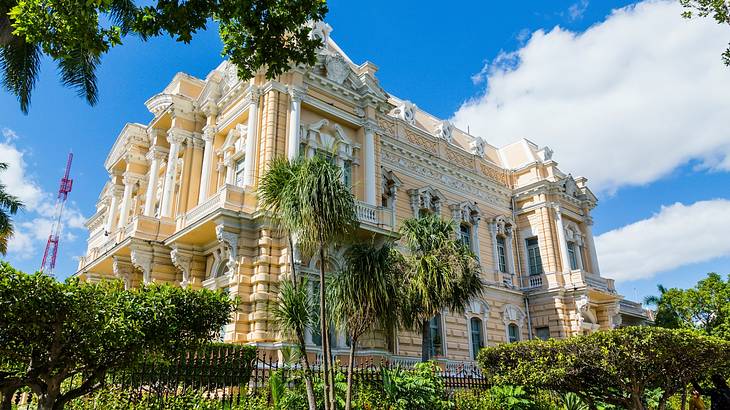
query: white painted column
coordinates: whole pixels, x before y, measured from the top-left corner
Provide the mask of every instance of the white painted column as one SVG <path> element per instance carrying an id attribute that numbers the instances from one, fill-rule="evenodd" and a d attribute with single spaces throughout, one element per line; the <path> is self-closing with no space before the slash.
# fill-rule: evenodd
<path id="1" fill-rule="evenodd" d="M 181 145 L 185 139 L 185 136 L 180 133 L 180 130 L 172 129 L 167 133 L 167 139 L 170 144 L 170 146 L 165 177 L 161 209 L 161 213 L 162 217 L 170 217 L 172 213 L 174 190 L 178 153 Z"/>
<path id="2" fill-rule="evenodd" d="M 507 268 L 509 274 L 514 275 L 516 272 L 514 261 L 513 246 L 514 236 L 513 238 L 514 232 L 512 228 L 508 228 L 507 233 L 507 237 L 505 241 L 506 248 Z"/>
<path id="3" fill-rule="evenodd" d="M 565 273 L 570 272 L 570 263 L 568 255 L 567 244 L 565 236 L 565 232 L 563 223 L 562 219 L 562 215 L 560 207 L 556 205 L 554 206 L 555 218 L 556 227 L 559 245 L 560 258 L 562 267 L 562 271 Z"/>
<path id="4" fill-rule="evenodd" d="M 245 152 L 244 175 L 243 183 L 245 187 L 253 186 L 254 180 L 254 175 L 256 160 L 257 135 L 258 123 L 258 116 L 259 90 L 255 88 L 252 88 L 249 95 L 250 101 L 249 101 L 247 129 Z"/>
<path id="5" fill-rule="evenodd" d="M 596 250 L 592 230 L 592 226 L 593 222 L 591 218 L 587 218 L 585 222 L 585 228 L 587 240 L 586 246 L 588 247 L 588 251 L 590 256 L 592 273 L 596 274 L 600 274 L 600 272 Z"/>
<path id="6" fill-rule="evenodd" d="M 133 186 L 136 181 L 137 180 L 128 175 L 125 175 L 123 179 L 124 184 L 124 188 L 121 206 L 119 218 L 119 227 L 124 227 L 128 221 L 128 217 L 130 206 L 131 201 L 131 197 Z"/>
<path id="7" fill-rule="evenodd" d="M 115 228 L 115 222 L 119 200 L 121 194 L 121 190 L 117 184 L 112 187 L 112 195 L 108 211 L 106 224 L 105 227 L 105 233 L 110 234 Z"/>
<path id="8" fill-rule="evenodd" d="M 471 229 L 471 234 L 472 250 L 475 255 L 476 255 L 478 261 L 480 258 L 480 254 L 479 229 L 479 223 L 477 222 L 478 223 L 473 223 Z"/>
<path id="9" fill-rule="evenodd" d="M 375 152 L 375 132 L 371 125 L 366 125 L 363 148 L 364 156 L 364 197 L 366 203 L 373 206 L 377 205 L 376 200 L 377 196 L 376 187 Z"/>
<path id="10" fill-rule="evenodd" d="M 235 185 L 235 164 L 230 156 L 227 152 L 224 160 L 224 164 L 226 168 L 225 183 L 229 185 Z"/>
<path id="11" fill-rule="evenodd" d="M 496 223 L 491 222 L 489 225 L 491 239 L 492 243 L 493 259 L 493 267 L 495 272 L 499 272 L 499 259 L 497 241 L 497 227 Z"/>
<path id="12" fill-rule="evenodd" d="M 203 203 L 207 198 L 210 185 L 213 154 L 214 156 L 213 147 L 213 142 L 215 135 L 215 128 L 209 125 L 206 125 L 203 130 L 204 149 L 203 156 L 198 204 Z"/>
<path id="13" fill-rule="evenodd" d="M 299 133 L 301 109 L 301 102 L 305 94 L 305 91 L 297 88 L 289 88 L 290 100 L 289 130 L 287 144 L 287 157 L 290 161 L 296 159 L 299 155 L 299 151 L 300 137 Z"/>
<path id="14" fill-rule="evenodd" d="M 154 204 L 157 187 L 160 161 L 158 147 L 152 147 L 147 156 L 147 157 L 150 162 L 150 168 L 145 199 L 144 216 L 152 216 L 155 209 Z"/>

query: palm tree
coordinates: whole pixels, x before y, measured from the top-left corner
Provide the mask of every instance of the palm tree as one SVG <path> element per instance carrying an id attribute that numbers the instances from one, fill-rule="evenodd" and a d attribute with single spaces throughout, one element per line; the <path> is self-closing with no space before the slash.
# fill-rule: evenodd
<path id="1" fill-rule="evenodd" d="M 281 218 L 290 221 L 302 253 L 308 256 L 319 255 L 319 263 L 320 333 L 322 337 L 322 346 L 324 362 L 325 384 L 325 410 L 335 409 L 334 386 L 334 374 L 328 328 L 329 324 L 326 307 L 326 272 L 328 264 L 327 254 L 332 245 L 343 242 L 357 226 L 357 217 L 355 212 L 354 197 L 349 188 L 343 182 L 341 169 L 324 156 L 318 154 L 310 158 L 302 160 L 299 168 L 287 185 L 287 190 L 282 197 Z"/>
<path id="2" fill-rule="evenodd" d="M 297 209 L 283 212 L 282 206 L 298 207 L 294 197 L 284 201 L 284 195 L 291 195 L 291 188 L 289 184 L 300 170 L 301 160 L 290 161 L 282 157 L 276 157 L 270 163 L 260 182 L 257 192 L 260 206 L 269 212 L 271 218 L 286 235 L 288 244 L 291 271 L 290 276 L 290 282 L 281 285 L 278 303 L 272 313 L 275 320 L 279 325 L 280 329 L 293 333 L 296 339 L 300 360 L 304 369 L 304 374 L 309 410 L 315 410 L 316 406 L 311 375 L 311 369 L 307 355 L 305 339 L 305 331 L 315 323 L 316 313 L 304 279 L 298 282 L 296 272 L 296 262 L 294 256 L 294 243 L 291 232 L 297 228 L 292 220 L 282 216 L 297 214 Z"/>
<path id="3" fill-rule="evenodd" d="M 311 327 L 316 321 L 316 310 L 315 303 L 308 291 L 306 279 L 299 283 L 281 282 L 278 299 L 271 312 L 275 324 L 281 330 L 295 337 L 299 351 L 298 355 L 304 370 L 305 386 L 308 400 L 309 410 L 316 410 L 316 405 L 309 361 L 306 352 L 306 346 L 304 336 L 306 329 Z"/>
<path id="4" fill-rule="evenodd" d="M 463 313 L 466 305 L 471 298 L 479 296 L 483 291 L 484 285 L 480 277 L 479 264 L 474 254 L 456 238 L 453 223 L 433 214 L 424 217 L 405 220 L 401 228 L 402 239 L 410 254 L 406 255 L 405 292 L 401 309 L 401 320 L 404 327 L 414 330 L 420 329 L 422 337 L 422 361 L 428 361 L 430 357 L 430 320 L 446 308 L 457 313 Z"/>
<path id="5" fill-rule="evenodd" d="M 273 216 L 287 232 L 289 242 L 292 266 L 294 266 L 292 238 L 296 238 L 296 246 L 308 257 L 319 256 L 319 313 L 324 363 L 325 387 L 325 409 L 334 409 L 334 377 L 328 327 L 329 322 L 326 312 L 325 290 L 327 263 L 327 252 L 333 244 L 342 242 L 357 225 L 354 203 L 354 197 L 342 180 L 342 171 L 323 156 L 316 155 L 311 158 L 297 160 L 290 162 L 285 159 L 274 159 L 260 184 L 259 197 L 263 207 L 272 211 Z"/>
<path id="6" fill-rule="evenodd" d="M 24 207 L 23 203 L 16 197 L 6 192 L 6 186 L 0 183 L 0 254 L 5 255 L 7 252 L 9 239 L 14 235 L 14 227 L 10 216 L 15 214 Z M 8 165 L 7 163 L 0 163 L 0 171 L 3 171 L 7 169 Z"/>
<path id="7" fill-rule="evenodd" d="M 358 339 L 374 325 L 379 322 L 383 328 L 392 328 L 397 320 L 396 309 L 399 291 L 397 278 L 400 255 L 389 242 L 378 248 L 372 243 L 366 244 L 356 244 L 350 247 L 345 255 L 346 265 L 345 269 L 334 276 L 328 285 L 328 295 L 330 314 L 334 323 L 346 332 L 350 340 L 350 348 L 348 361 L 346 399 L 345 410 L 351 410 L 352 375 Z"/>

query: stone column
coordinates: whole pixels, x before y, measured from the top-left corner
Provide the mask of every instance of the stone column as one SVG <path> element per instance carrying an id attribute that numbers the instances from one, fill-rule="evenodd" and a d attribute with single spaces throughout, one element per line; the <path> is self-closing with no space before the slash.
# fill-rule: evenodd
<path id="1" fill-rule="evenodd" d="M 134 185 L 137 181 L 137 179 L 128 174 L 125 173 L 123 180 L 124 188 L 119 217 L 119 227 L 124 227 L 128 221 L 128 216 L 130 208 L 132 190 Z"/>
<path id="2" fill-rule="evenodd" d="M 472 251 L 476 256 L 479 261 L 480 258 L 480 253 L 479 230 L 479 220 L 472 222 L 471 233 Z"/>
<path id="3" fill-rule="evenodd" d="M 215 155 L 213 147 L 213 143 L 215 135 L 215 127 L 207 124 L 203 129 L 203 135 L 202 137 L 204 141 L 203 160 L 201 175 L 200 186 L 198 197 L 198 204 L 203 203 L 208 196 L 210 190 L 212 175 L 211 177 L 212 163 Z"/>
<path id="4" fill-rule="evenodd" d="M 172 216 L 173 201 L 174 189 L 178 155 L 181 145 L 185 139 L 185 136 L 181 133 L 179 129 L 171 129 L 167 135 L 167 139 L 170 144 L 170 148 L 168 157 L 166 175 L 165 173 L 164 188 L 161 209 L 161 217 L 168 217 Z"/>
<path id="5" fill-rule="evenodd" d="M 230 153 L 226 152 L 224 158 L 224 165 L 226 169 L 225 178 L 225 183 L 229 185 L 235 185 L 235 164 L 232 158 Z"/>
<path id="6" fill-rule="evenodd" d="M 600 274 L 600 272 L 596 250 L 592 230 L 592 226 L 593 222 L 592 218 L 588 217 L 585 221 L 586 241 L 586 247 L 587 245 L 591 263 L 591 273 Z"/>
<path id="7" fill-rule="evenodd" d="M 497 242 L 497 224 L 493 222 L 489 224 L 489 226 L 491 239 L 492 243 L 493 259 L 493 267 L 495 272 L 499 272 L 499 258 Z"/>
<path id="8" fill-rule="evenodd" d="M 145 201 L 144 216 L 153 216 L 155 208 L 154 205 L 158 181 L 158 176 L 162 152 L 161 152 L 159 147 L 152 147 L 148 153 L 147 158 L 150 162 L 150 168 L 147 189 L 145 197 Z"/>
<path id="9" fill-rule="evenodd" d="M 256 88 L 252 86 L 249 97 L 249 101 L 247 129 L 245 152 L 244 176 L 243 185 L 247 187 L 253 186 L 254 180 L 254 175 L 256 160 L 256 156 L 258 121 L 258 114 L 260 91 Z"/>
<path id="10" fill-rule="evenodd" d="M 376 200 L 377 195 L 376 188 L 375 152 L 375 133 L 373 127 L 370 125 L 365 125 L 365 131 L 363 148 L 364 164 L 364 198 L 366 203 L 373 206 L 377 205 Z"/>
<path id="11" fill-rule="evenodd" d="M 299 155 L 299 148 L 300 138 L 299 134 L 300 124 L 301 102 L 305 95 L 305 91 L 297 88 L 289 88 L 290 100 L 289 130 L 288 134 L 287 147 L 287 157 L 290 161 L 296 159 Z"/>
<path id="12" fill-rule="evenodd" d="M 122 195 L 122 189 L 117 185 L 113 185 L 111 192 L 111 199 L 108 211 L 106 224 L 105 227 L 105 231 L 108 235 L 116 228 L 115 224 L 115 220 L 117 215 L 117 210 L 120 196 Z"/>
<path id="13" fill-rule="evenodd" d="M 507 237 L 505 241 L 506 249 L 505 248 L 506 253 L 507 271 L 513 276 L 516 272 L 514 261 L 513 247 L 514 235 L 514 230 L 510 227 L 506 227 Z"/>
<path id="14" fill-rule="evenodd" d="M 193 136 L 188 136 L 185 141 L 185 148 L 182 159 L 183 159 L 179 193 L 177 200 L 177 205 L 175 209 L 175 214 L 184 214 L 188 210 L 187 206 L 188 202 L 187 196 L 189 191 L 191 174 L 193 162 L 192 158 L 193 156 Z"/>
<path id="15" fill-rule="evenodd" d="M 191 209 L 201 202 L 199 201 L 200 183 L 193 183 L 194 176 L 201 175 L 202 171 L 203 152 L 204 148 L 204 142 L 198 133 L 192 139 L 192 143 L 193 151 L 189 177 L 191 181 L 188 188 L 186 209 L 189 210 Z"/>
<path id="16" fill-rule="evenodd" d="M 557 233 L 557 239 L 559 243 L 559 247 L 560 257 L 562 268 L 562 272 L 566 273 L 571 271 L 570 263 L 568 255 L 567 244 L 565 236 L 565 232 L 563 223 L 561 210 L 559 204 L 554 206 L 555 217 L 555 221 Z"/>

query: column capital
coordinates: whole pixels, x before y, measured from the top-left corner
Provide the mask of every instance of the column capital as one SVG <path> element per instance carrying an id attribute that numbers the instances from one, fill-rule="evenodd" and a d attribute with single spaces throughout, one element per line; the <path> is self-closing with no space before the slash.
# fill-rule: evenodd
<path id="1" fill-rule="evenodd" d="M 212 142 L 214 139 L 216 132 L 216 127 L 214 126 L 207 125 L 203 127 L 202 132 L 203 130 L 202 139 L 206 142 Z"/>
<path id="2" fill-rule="evenodd" d="M 593 218 L 592 217 L 587 215 L 583 219 L 583 221 L 586 225 L 591 226 L 594 224 Z"/>
<path id="3" fill-rule="evenodd" d="M 179 146 L 190 136 L 191 132 L 178 128 L 171 128 L 167 133 L 167 140 L 171 145 L 175 144 Z"/>
<path id="4" fill-rule="evenodd" d="M 138 174 L 126 172 L 123 177 L 123 181 L 124 185 L 133 185 L 138 182 L 140 182 L 143 178 L 144 180 L 144 176 Z"/>
<path id="5" fill-rule="evenodd" d="M 289 85 L 288 92 L 289 94 L 293 103 L 298 103 L 302 101 L 306 95 L 306 90 L 301 88 L 290 86 Z"/>
<path id="6" fill-rule="evenodd" d="M 194 149 L 196 149 L 200 150 L 204 148 L 206 142 L 202 137 L 202 135 L 198 134 L 196 134 L 190 138 L 188 142 L 192 142 L 192 145 Z"/>
<path id="7" fill-rule="evenodd" d="M 244 98 L 244 102 L 249 104 L 258 105 L 259 101 L 259 99 L 262 94 L 261 90 L 257 87 L 253 85 L 249 87 L 249 91 L 248 93 Z"/>
<path id="8" fill-rule="evenodd" d="M 214 100 L 209 98 L 203 104 L 201 108 L 201 111 L 208 117 L 217 115 L 218 111 L 218 107 Z"/>
<path id="9" fill-rule="evenodd" d="M 114 184 L 110 190 L 112 196 L 115 197 L 120 197 L 123 195 L 123 191 L 124 187 L 121 185 Z"/>
<path id="10" fill-rule="evenodd" d="M 169 150 L 163 147 L 159 146 L 152 146 L 146 155 L 147 160 L 151 161 L 156 159 L 157 161 L 161 161 L 165 159 L 167 157 L 168 153 Z"/>

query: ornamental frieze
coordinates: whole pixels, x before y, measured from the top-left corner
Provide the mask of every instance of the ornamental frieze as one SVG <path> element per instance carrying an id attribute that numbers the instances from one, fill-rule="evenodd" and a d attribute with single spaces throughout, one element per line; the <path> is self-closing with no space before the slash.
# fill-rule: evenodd
<path id="1" fill-rule="evenodd" d="M 473 169 L 473 158 L 459 153 L 451 149 L 446 149 L 446 155 L 449 162 L 455 163 L 455 164 L 466 168 Z"/>
<path id="2" fill-rule="evenodd" d="M 491 180 L 507 186 L 507 176 L 505 171 L 496 169 L 488 166 L 484 164 L 480 164 L 481 171 L 484 176 Z"/>
<path id="3" fill-rule="evenodd" d="M 434 153 L 438 152 L 438 141 L 432 141 L 427 138 L 420 135 L 408 129 L 405 130 L 406 137 L 412 144 L 418 145 L 430 152 Z"/>

